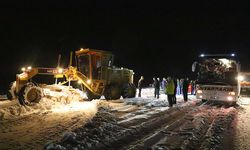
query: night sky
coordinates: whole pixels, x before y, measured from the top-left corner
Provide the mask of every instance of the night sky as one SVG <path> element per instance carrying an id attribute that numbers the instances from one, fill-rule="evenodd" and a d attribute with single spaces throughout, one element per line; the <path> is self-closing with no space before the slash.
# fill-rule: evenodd
<path id="1" fill-rule="evenodd" d="M 165 77 L 169 75 L 177 77 L 181 77 L 188 76 L 192 78 L 194 75 L 191 71 L 192 62 L 202 53 L 236 53 L 241 63 L 243 70 L 250 71 L 249 61 L 250 47 L 250 8 L 248 4 L 231 3 L 228 1 L 221 2 L 215 1 L 204 2 L 198 1 L 194 2 L 188 1 L 184 3 L 181 1 L 172 2 L 166 1 L 141 1 L 137 2 L 122 0 L 111 1 L 101 0 L 97 2 L 93 0 L 71 1 L 62 0 L 58 1 L 49 1 L 16 1 L 1 3 L 0 16 L 0 32 L 1 39 L 0 41 L 1 57 L 0 61 L 1 69 L 0 89 L 4 89 L 10 82 L 15 80 L 15 74 L 20 72 L 20 68 L 24 65 L 30 64 L 39 67 L 56 67 L 58 54 L 62 54 L 64 67 L 68 65 L 69 52 L 84 48 L 90 48 L 110 51 L 115 54 L 115 65 L 135 70 L 135 83 L 141 75 L 145 76 L 147 82 L 150 83 L 153 76 Z"/>

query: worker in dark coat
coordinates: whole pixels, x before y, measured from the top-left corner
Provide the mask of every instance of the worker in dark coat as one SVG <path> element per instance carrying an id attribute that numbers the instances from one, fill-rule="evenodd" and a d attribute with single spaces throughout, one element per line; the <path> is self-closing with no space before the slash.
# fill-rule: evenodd
<path id="1" fill-rule="evenodd" d="M 139 92 L 138 97 L 141 97 L 141 91 L 144 86 L 144 77 L 142 75 L 138 82 L 138 86 Z"/>
<path id="2" fill-rule="evenodd" d="M 188 98 L 188 90 L 189 82 L 188 78 L 184 78 L 183 83 L 183 97 L 185 102 L 187 102 Z"/>
<path id="3" fill-rule="evenodd" d="M 153 81 L 154 89 L 154 96 L 155 98 L 159 98 L 160 84 L 159 78 L 154 78 L 156 77 L 153 78 L 154 82 Z"/>
<path id="4" fill-rule="evenodd" d="M 173 78 L 174 85 L 174 89 L 173 100 L 173 104 L 176 104 L 176 99 L 177 85 L 177 79 Z"/>

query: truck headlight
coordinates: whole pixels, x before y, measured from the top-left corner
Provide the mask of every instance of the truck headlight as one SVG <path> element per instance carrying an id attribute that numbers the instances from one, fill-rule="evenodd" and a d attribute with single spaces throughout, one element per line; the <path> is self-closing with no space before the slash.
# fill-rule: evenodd
<path id="1" fill-rule="evenodd" d="M 228 96 L 227 99 L 228 100 L 230 101 L 234 99 L 233 98 L 232 96 Z"/>
<path id="2" fill-rule="evenodd" d="M 237 77 L 238 81 L 243 81 L 244 79 L 244 77 L 240 75 Z"/>
<path id="3" fill-rule="evenodd" d="M 234 97 L 235 93 L 236 92 L 229 92 L 229 95 L 233 95 Z"/>
<path id="4" fill-rule="evenodd" d="M 197 93 L 200 94 L 202 93 L 202 90 L 197 90 Z"/>

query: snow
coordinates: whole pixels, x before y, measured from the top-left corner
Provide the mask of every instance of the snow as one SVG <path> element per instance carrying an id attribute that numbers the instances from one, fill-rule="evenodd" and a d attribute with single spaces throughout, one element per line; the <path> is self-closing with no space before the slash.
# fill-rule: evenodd
<path id="1" fill-rule="evenodd" d="M 93 147 L 100 148 L 108 148 L 103 145 L 109 145 L 111 141 L 118 140 L 136 132 L 141 123 L 146 122 L 142 127 L 150 126 L 150 120 L 160 114 L 169 115 L 162 111 L 174 112 L 175 113 L 185 109 L 186 106 L 191 106 L 200 101 L 193 95 L 188 95 L 188 101 L 184 103 L 182 95 L 177 95 L 177 102 L 171 110 L 168 106 L 167 95 L 161 92 L 159 99 L 154 98 L 154 88 L 148 88 L 142 89 L 142 97 L 129 98 L 117 100 L 111 100 L 107 101 L 102 99 L 100 100 L 84 101 L 86 94 L 76 89 L 65 86 L 52 85 L 50 86 L 44 86 L 44 96 L 39 104 L 24 106 L 19 105 L 16 101 L 0 101 L 0 121 L 21 117 L 33 114 L 38 115 L 32 117 L 28 126 L 24 121 L 18 126 L 13 125 L 14 128 L 9 128 L 9 124 L 3 124 L 2 129 L 10 129 L 2 132 L 3 136 L 9 136 L 5 139 L 11 139 L 11 135 L 14 134 L 17 129 L 22 128 L 23 132 L 19 131 L 17 136 L 23 136 L 25 140 L 35 138 L 50 132 L 57 135 L 61 135 L 58 141 L 51 142 L 45 145 L 46 149 L 90 149 Z M 187 117 L 183 118 L 183 124 L 178 128 L 170 132 L 166 132 L 168 138 L 163 138 L 154 146 L 160 149 L 159 145 L 169 143 L 169 140 L 176 138 L 176 142 L 186 142 L 186 144 L 195 146 L 194 142 L 204 135 L 205 141 L 201 143 L 202 148 L 219 148 L 223 140 L 223 132 L 227 131 L 236 114 L 237 116 L 236 124 L 232 123 L 232 131 L 235 127 L 234 149 L 248 149 L 250 145 L 247 141 L 250 141 L 250 98 L 245 97 L 241 97 L 236 108 L 232 107 L 204 106 L 200 107 L 192 112 L 189 112 Z M 125 128 L 126 125 L 131 125 L 130 128 Z M 176 107 L 179 111 L 174 111 Z M 53 138 L 45 136 L 48 139 Z M 151 136 L 156 136 L 156 133 Z M 137 130 L 133 129 L 134 126 Z M 34 141 L 40 141 L 36 139 Z M 212 123 L 210 122 L 212 118 Z"/>
<path id="2" fill-rule="evenodd" d="M 41 113 L 39 114 L 49 111 L 56 112 L 75 111 L 90 107 L 89 108 L 97 110 L 96 105 L 95 103 L 91 104 L 85 103 L 87 104 L 80 103 L 81 100 L 85 98 L 86 99 L 85 95 L 79 90 L 77 89 L 73 89 L 72 87 L 55 85 L 45 85 L 43 88 L 43 92 L 44 96 L 42 98 L 39 103 L 34 103 L 29 105 L 23 106 L 19 104 L 17 99 L 15 99 L 11 101 L 7 101 L 1 102 L 0 119 L 9 119 L 32 114 L 37 113 Z M 67 104 L 69 105 L 64 105 Z"/>
<path id="3" fill-rule="evenodd" d="M 236 150 L 250 149 L 250 142 L 249 144 L 250 138 L 250 133 L 249 135 L 250 127 L 250 104 L 249 106 L 250 98 L 244 97 L 239 101 L 242 103 L 241 108 L 238 114 L 236 126 L 236 131 L 235 135 L 234 148 Z"/>
<path id="4" fill-rule="evenodd" d="M 160 95 L 159 98 L 160 99 L 154 98 L 154 89 L 152 88 L 144 88 L 146 89 L 142 89 L 141 95 L 143 96 L 139 97 L 127 99 L 123 100 L 128 104 L 143 105 L 144 105 L 148 107 L 164 107 L 168 106 L 168 104 L 167 95 L 162 92 L 164 91 L 160 91 Z M 177 103 L 176 105 L 180 106 L 180 107 L 188 105 L 191 103 L 199 101 L 201 101 L 196 99 L 195 95 L 188 95 L 188 102 L 186 103 L 184 103 L 183 96 L 181 95 L 176 95 Z"/>

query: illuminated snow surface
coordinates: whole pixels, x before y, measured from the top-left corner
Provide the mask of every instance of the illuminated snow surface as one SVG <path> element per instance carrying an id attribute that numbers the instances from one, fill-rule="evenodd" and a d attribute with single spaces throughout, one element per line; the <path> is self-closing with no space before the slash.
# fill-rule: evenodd
<path id="1" fill-rule="evenodd" d="M 125 99 L 105 101 L 102 96 L 101 100 L 85 101 L 86 95 L 80 91 L 66 86 L 59 86 L 53 85 L 44 87 L 44 96 L 39 104 L 35 104 L 27 106 L 20 106 L 16 100 L 10 101 L 0 101 L 0 122 L 3 126 L 0 126 L 0 149 L 23 149 L 42 148 L 45 144 L 47 149 L 51 149 L 55 148 L 60 149 L 64 149 L 68 146 L 67 150 L 72 148 L 85 149 L 93 148 L 93 146 L 101 146 L 106 143 L 100 143 L 100 140 L 107 141 L 112 141 L 112 139 L 117 137 L 116 133 L 121 137 L 128 134 L 132 134 L 134 131 L 123 127 L 122 124 L 131 124 L 135 120 L 144 121 L 155 115 L 158 113 L 163 112 L 169 109 L 168 105 L 167 96 L 161 92 L 159 99 L 154 98 L 154 92 L 152 88 L 147 88 L 142 90 L 142 97 L 138 97 Z M 250 134 L 248 134 L 250 130 L 250 98 L 243 98 L 238 102 L 240 106 L 236 109 L 232 107 L 228 109 L 220 109 L 224 114 L 236 110 L 238 111 L 237 120 L 233 125 L 232 129 L 235 129 L 234 148 L 232 149 L 249 149 Z M 185 106 L 191 106 L 199 102 L 193 95 L 188 95 L 188 102 L 184 103 L 182 95 L 177 95 L 177 104 L 173 106 L 173 109 L 178 108 L 179 110 L 184 109 Z M 194 120 L 198 122 L 202 122 L 202 117 L 197 116 Z M 215 111 L 216 107 L 211 110 L 211 111 Z M 22 138 L 14 138 L 16 137 L 24 137 Z"/>

